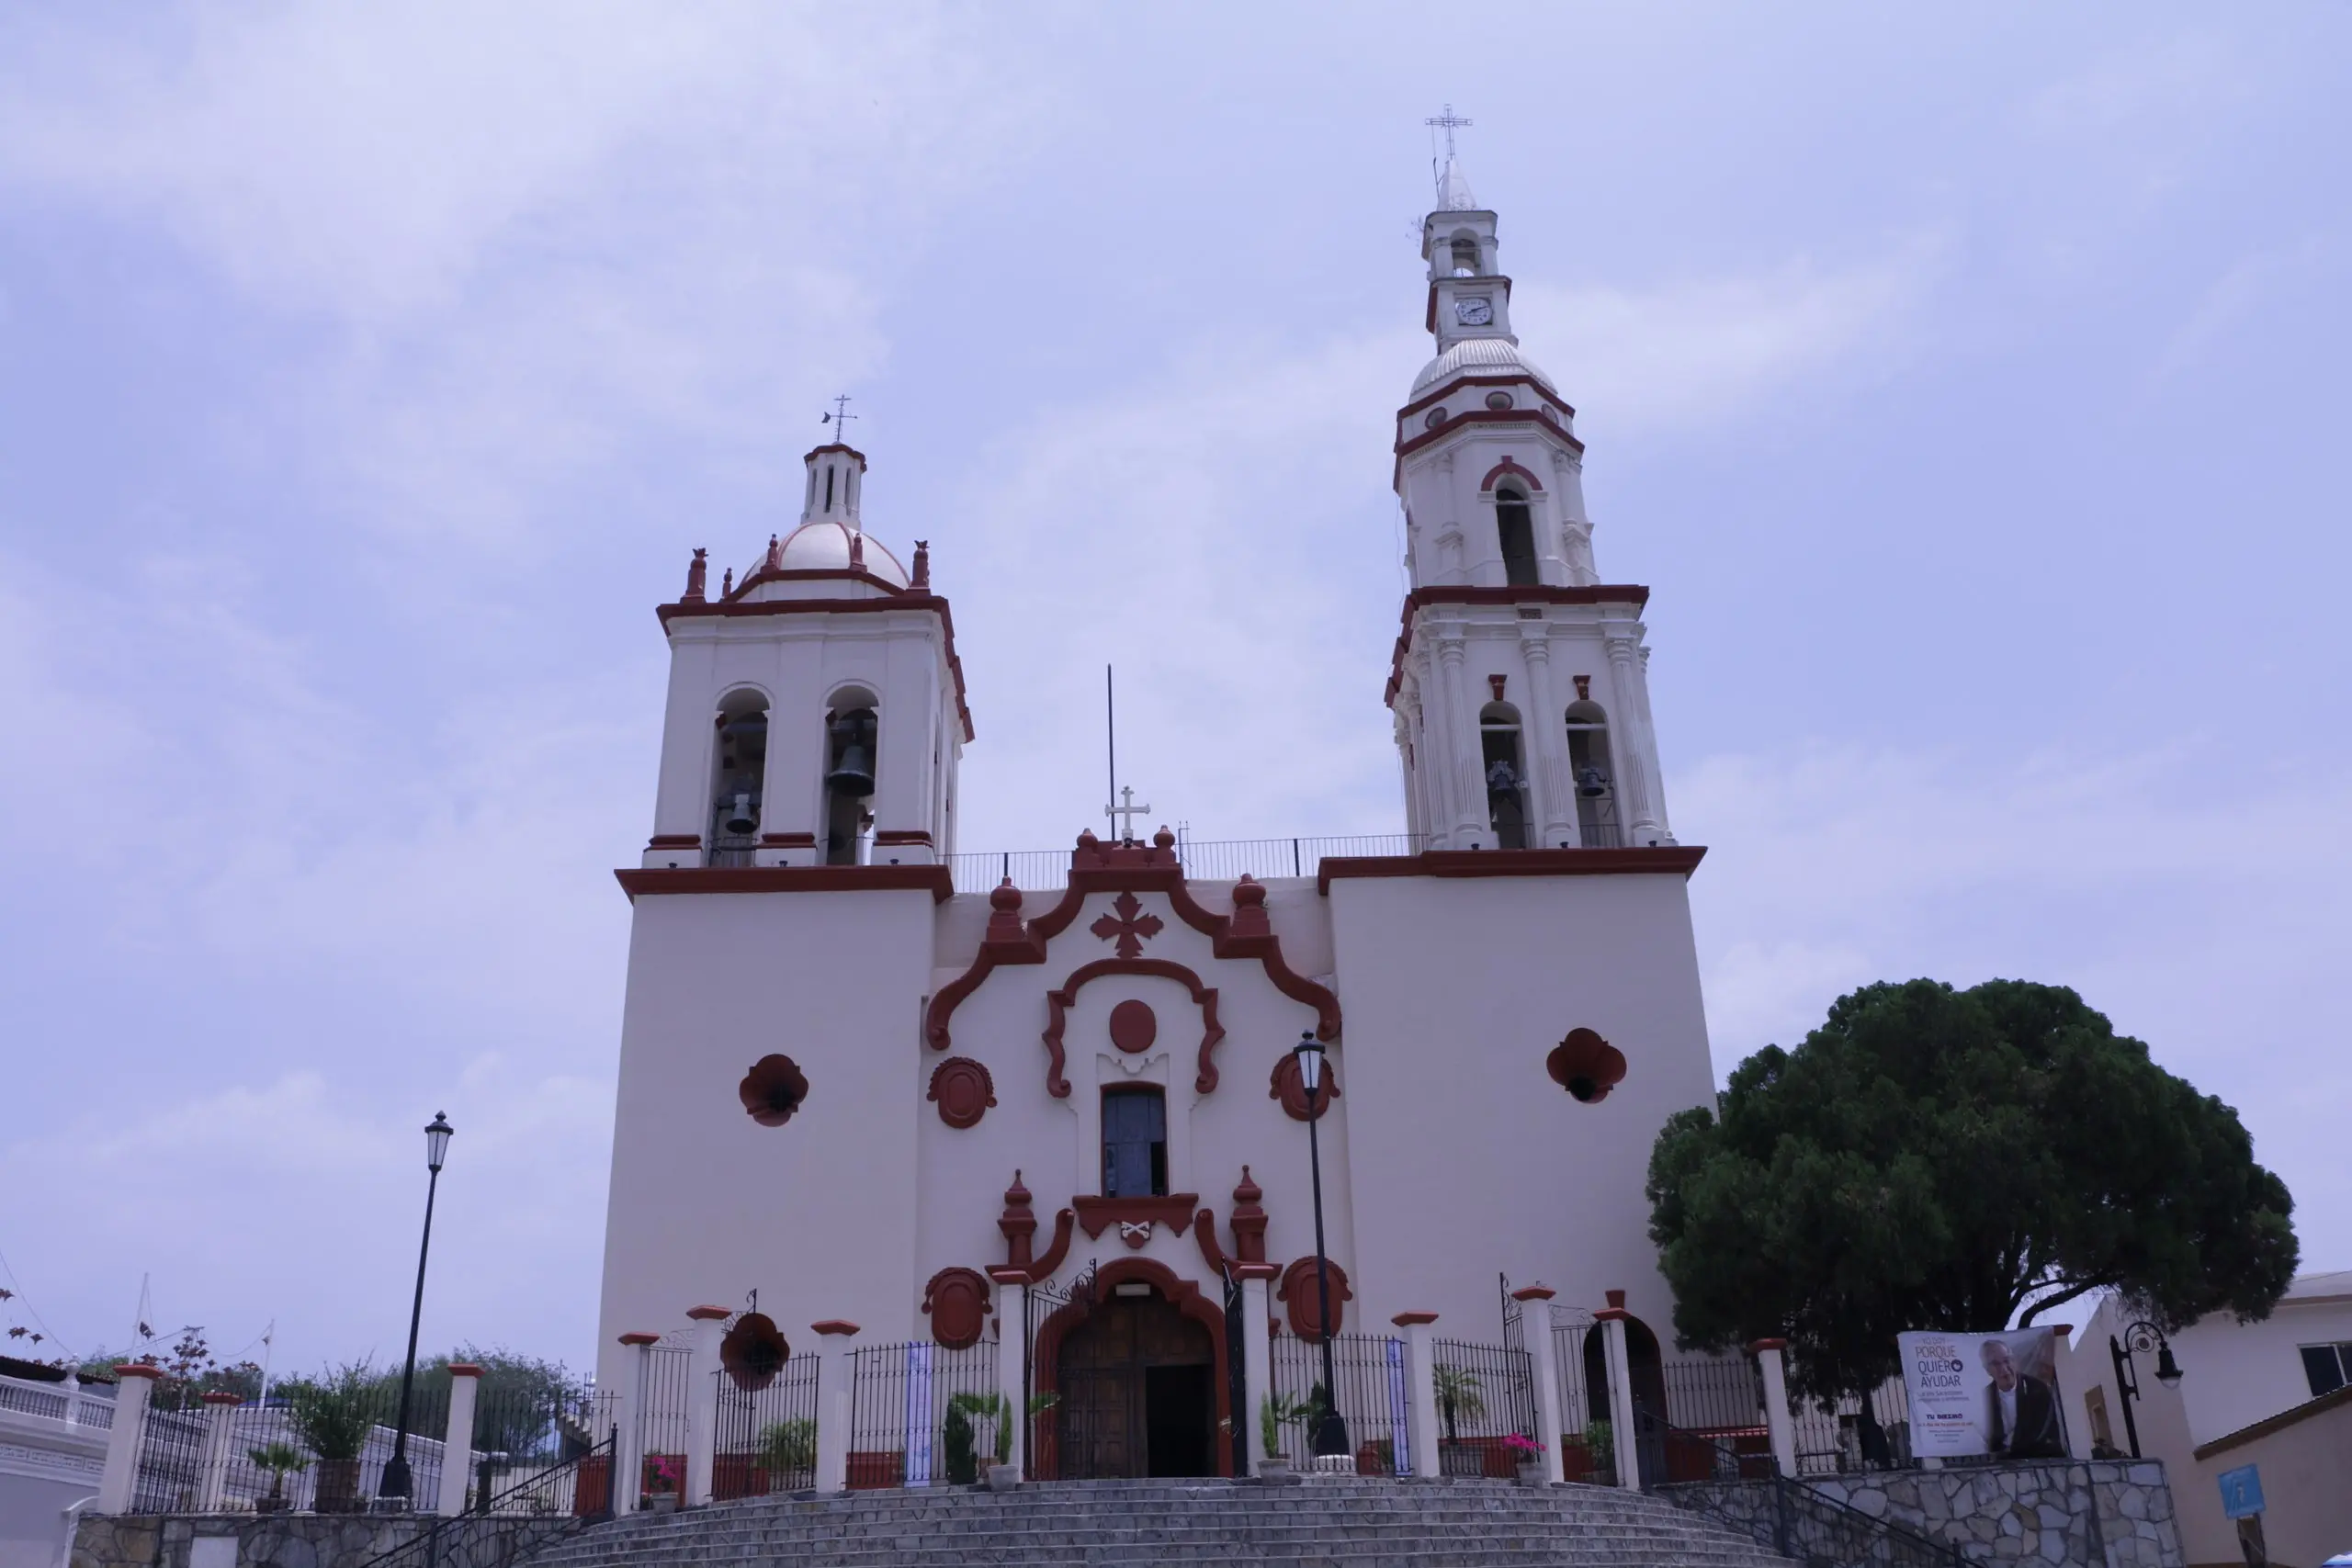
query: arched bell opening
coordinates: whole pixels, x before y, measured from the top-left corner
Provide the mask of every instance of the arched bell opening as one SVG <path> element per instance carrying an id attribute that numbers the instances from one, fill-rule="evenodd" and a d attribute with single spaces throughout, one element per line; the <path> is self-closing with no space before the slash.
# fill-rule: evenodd
<path id="1" fill-rule="evenodd" d="M 1539 584 L 1540 577 L 1531 507 L 1525 495 L 1508 487 L 1497 491 L 1496 509 L 1500 547 L 1508 586 L 1530 586 Z"/>
<path id="2" fill-rule="evenodd" d="M 836 694 L 825 719 L 824 821 L 823 864 L 854 865 L 865 861 L 864 841 L 873 824 L 871 805 L 876 787 L 878 723 L 873 694 L 854 687 Z"/>
<path id="3" fill-rule="evenodd" d="M 1519 849 L 1528 848 L 1526 784 L 1519 714 L 1513 706 L 1500 702 L 1487 704 L 1480 712 L 1482 761 L 1490 824 L 1498 848 Z"/>
<path id="4" fill-rule="evenodd" d="M 1604 710 L 1590 701 L 1577 701 L 1566 709 L 1566 721 L 1571 775 L 1573 779 L 1580 844 L 1584 847 L 1622 847 L 1623 836 L 1617 812 L 1614 772 Z"/>
<path id="5" fill-rule="evenodd" d="M 1473 236 L 1463 233 L 1453 239 L 1450 245 L 1453 275 L 1456 276 L 1478 276 L 1480 267 L 1478 241 Z"/>
<path id="6" fill-rule="evenodd" d="M 768 699 L 756 690 L 741 689 L 724 696 L 715 720 L 717 731 L 712 771 L 710 811 L 707 826 L 708 865 L 751 865 L 762 819 L 769 723 Z"/>

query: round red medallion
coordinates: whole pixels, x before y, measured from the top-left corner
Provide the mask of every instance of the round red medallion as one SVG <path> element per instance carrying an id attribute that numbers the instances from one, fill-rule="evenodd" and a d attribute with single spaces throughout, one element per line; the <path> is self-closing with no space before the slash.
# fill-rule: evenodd
<path id="1" fill-rule="evenodd" d="M 1136 1055 L 1147 1051 L 1154 1043 L 1157 1034 L 1157 1018 L 1148 1005 L 1138 999 L 1128 999 L 1119 1003 L 1112 1010 L 1109 1020 L 1109 1031 L 1112 1043 L 1124 1053 Z"/>
<path id="2" fill-rule="evenodd" d="M 1580 1103 L 1595 1103 L 1606 1098 L 1611 1089 L 1623 1080 L 1628 1066 L 1625 1055 L 1588 1027 L 1572 1030 L 1546 1057 L 1546 1067 L 1550 1077 Z"/>
<path id="3" fill-rule="evenodd" d="M 1270 1098 L 1279 1099 L 1286 1113 L 1295 1120 L 1303 1122 L 1309 1119 L 1308 1100 L 1299 1062 L 1295 1053 L 1285 1051 L 1278 1060 L 1271 1076 Z M 1330 1100 L 1340 1093 L 1332 1065 L 1326 1061 L 1315 1098 L 1315 1115 L 1318 1118 L 1328 1110 Z"/>
<path id="4" fill-rule="evenodd" d="M 952 1349 L 965 1348 L 979 1341 L 989 1307 L 989 1280 L 972 1269 L 956 1267 L 942 1270 L 927 1283 L 922 1309 L 931 1316 L 933 1339 L 940 1346 Z"/>
<path id="5" fill-rule="evenodd" d="M 741 1315 L 726 1332 L 720 1344 L 720 1362 L 723 1370 L 738 1390 L 755 1391 L 767 1387 L 789 1359 L 789 1345 L 774 1322 L 764 1314 L 751 1312 Z"/>
<path id="6" fill-rule="evenodd" d="M 739 1085 L 739 1097 L 746 1111 L 763 1127 L 779 1127 L 786 1123 L 804 1102 L 808 1091 L 808 1082 L 799 1066 L 788 1056 L 775 1053 L 757 1061 Z"/>
<path id="7" fill-rule="evenodd" d="M 941 1120 L 952 1128 L 966 1129 L 978 1124 L 987 1109 L 995 1105 L 991 1077 L 984 1065 L 970 1058 L 952 1057 L 939 1064 L 932 1077 L 927 1098 L 936 1103 Z"/>

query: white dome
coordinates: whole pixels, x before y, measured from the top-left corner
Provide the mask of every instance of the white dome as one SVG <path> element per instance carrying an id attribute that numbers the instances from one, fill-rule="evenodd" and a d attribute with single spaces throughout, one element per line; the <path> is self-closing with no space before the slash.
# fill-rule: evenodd
<path id="1" fill-rule="evenodd" d="M 1461 374 L 1518 371 L 1527 374 L 1556 396 L 1556 389 L 1548 375 L 1523 355 L 1515 344 L 1500 336 L 1465 339 L 1431 360 L 1418 376 L 1411 389 L 1414 397 Z"/>
<path id="2" fill-rule="evenodd" d="M 780 548 L 783 569 L 789 571 L 815 570 L 847 571 L 850 560 L 850 530 L 840 522 L 822 520 L 803 525 L 785 538 Z M 909 574 L 892 553 L 869 534 L 864 536 L 863 554 L 865 572 L 900 588 L 909 586 Z"/>

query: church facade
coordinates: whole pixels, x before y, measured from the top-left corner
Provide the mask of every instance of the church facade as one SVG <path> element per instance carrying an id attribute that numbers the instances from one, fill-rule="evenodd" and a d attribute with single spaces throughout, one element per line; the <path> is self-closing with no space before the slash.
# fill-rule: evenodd
<path id="1" fill-rule="evenodd" d="M 1409 589 L 1384 690 L 1399 753 L 1408 853 L 1326 858 L 1291 876 L 1194 875 L 1170 834 L 1083 833 L 1053 878 L 975 878 L 957 859 L 957 769 L 975 731 L 949 612 L 920 541 L 904 559 L 863 527 L 864 456 L 840 443 L 809 453 L 801 525 L 715 584 L 698 549 L 683 596 L 658 611 L 673 655 L 653 831 L 639 865 L 617 874 L 633 908 L 601 1312 L 602 1380 L 628 1376 L 623 1335 L 662 1332 L 697 1304 L 757 1303 L 797 1353 L 854 1325 L 860 1341 L 990 1342 L 1072 1408 L 1100 1386 L 1170 1405 L 1150 1421 L 1254 1431 L 1269 1335 L 1391 1334 L 1400 1320 L 1466 1340 L 1498 1340 L 1506 1284 L 1547 1286 L 1558 1306 L 1618 1307 L 1664 1337 L 1672 1307 L 1646 1233 L 1646 1157 L 1661 1122 L 1713 1093 L 1686 884 L 1704 852 L 1677 843 L 1665 809 L 1645 682 L 1645 588 L 1604 581 L 1595 564 L 1572 407 L 1517 343 L 1496 225 L 1450 160 L 1422 231 L 1433 355 L 1396 414 L 1395 485 L 1408 517 Z M 1119 1348 L 1058 1303 L 1081 1274 L 1097 1300 L 1136 1316 Z M 1308 1118 L 1316 1119 L 1330 1303 L 1317 1292 Z M 1325 1048 L 1327 1086 L 1310 1099 L 1294 1049 L 1305 1037 Z M 1143 1363 L 1193 1358 L 1209 1371 L 1194 1380 L 1148 1377 Z M 1141 1444 L 1103 1462 L 1142 1474 L 1155 1464 Z"/>

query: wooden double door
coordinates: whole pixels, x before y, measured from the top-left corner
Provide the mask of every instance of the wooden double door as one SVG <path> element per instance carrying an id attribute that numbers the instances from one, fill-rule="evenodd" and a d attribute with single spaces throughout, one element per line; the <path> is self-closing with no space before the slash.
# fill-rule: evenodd
<path id="1" fill-rule="evenodd" d="M 1148 1296 L 1111 1296 L 1061 1339 L 1057 1360 L 1059 1473 L 1068 1480 L 1162 1476 L 1207 1476 L 1215 1473 L 1215 1351 L 1208 1331 L 1156 1292 Z"/>

